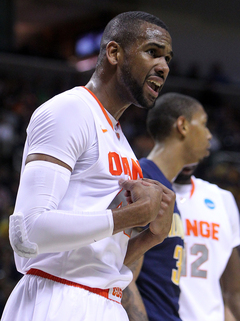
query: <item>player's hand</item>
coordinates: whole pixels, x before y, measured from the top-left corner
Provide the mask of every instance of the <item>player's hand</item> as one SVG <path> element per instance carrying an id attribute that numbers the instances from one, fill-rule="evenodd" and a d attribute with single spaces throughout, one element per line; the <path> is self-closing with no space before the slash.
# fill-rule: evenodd
<path id="1" fill-rule="evenodd" d="M 154 220 L 157 216 L 161 210 L 161 203 L 163 192 L 163 186 L 158 182 L 153 180 L 147 179 L 141 179 L 139 180 L 119 180 L 119 184 L 125 191 L 125 196 L 128 204 L 138 203 L 141 207 L 141 211 L 138 211 L 138 226 L 143 226 Z"/>
<path id="2" fill-rule="evenodd" d="M 150 223 L 149 228 L 152 234 L 159 238 L 159 243 L 163 241 L 168 235 L 171 228 L 174 209 L 174 207 L 176 196 L 174 192 L 166 187 L 166 186 L 162 185 L 163 191 L 161 203 L 161 207 L 159 212 L 155 219 Z"/>

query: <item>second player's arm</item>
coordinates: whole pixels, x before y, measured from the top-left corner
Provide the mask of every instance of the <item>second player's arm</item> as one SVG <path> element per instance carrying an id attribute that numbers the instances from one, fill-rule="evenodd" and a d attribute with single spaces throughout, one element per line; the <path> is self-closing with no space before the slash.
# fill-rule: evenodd
<path id="1" fill-rule="evenodd" d="M 175 194 L 169 189 L 162 185 L 163 191 L 162 199 L 161 204 L 161 208 L 155 220 L 150 223 L 148 228 L 143 230 L 132 238 L 130 239 L 127 252 L 126 258 L 124 263 L 129 266 L 133 273 L 133 280 L 123 292 L 122 303 L 127 312 L 130 321 L 148 321 L 148 318 L 144 304 L 136 283 L 136 281 L 141 270 L 144 257 L 143 254 L 152 247 L 159 243 L 163 241 L 168 234 L 171 227 L 175 200 Z"/>
<path id="2" fill-rule="evenodd" d="M 145 229 L 137 235 L 130 239 L 129 242 L 127 252 L 124 263 L 125 265 L 130 266 L 134 262 L 144 255 L 144 253 L 154 246 L 160 243 L 167 237 L 169 232 L 171 228 L 173 214 L 175 201 L 175 193 L 162 184 L 157 182 L 161 186 L 163 191 L 162 196 L 160 209 L 155 219 L 150 222 L 149 227 Z M 148 178 L 144 180 L 148 183 Z M 143 224 L 139 226 L 144 226 Z"/>
<path id="3" fill-rule="evenodd" d="M 226 304 L 236 319 L 236 320 L 240 320 L 240 260 L 239 253 L 237 248 L 234 248 L 230 257 L 228 263 L 224 272 L 221 278 L 222 291 L 223 293 L 224 300 Z"/>
<path id="4" fill-rule="evenodd" d="M 133 273 L 133 279 L 132 281 L 124 291 L 123 290 L 122 304 L 126 311 L 128 315 L 129 319 L 129 321 L 148 321 L 147 313 L 142 299 L 140 293 L 136 284 L 136 280 L 140 272 L 142 265 L 142 263 L 144 258 L 142 255 L 142 257 L 131 265 L 131 269 Z"/>

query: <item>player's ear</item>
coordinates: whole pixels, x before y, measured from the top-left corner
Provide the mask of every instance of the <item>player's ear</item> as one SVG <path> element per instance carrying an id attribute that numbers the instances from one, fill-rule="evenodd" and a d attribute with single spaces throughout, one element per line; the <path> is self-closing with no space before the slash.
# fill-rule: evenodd
<path id="1" fill-rule="evenodd" d="M 187 119 L 182 115 L 181 116 L 180 115 L 176 121 L 176 128 L 179 133 L 184 137 L 185 137 L 188 131 L 189 127 L 189 123 Z"/>
<path id="2" fill-rule="evenodd" d="M 106 49 L 106 55 L 108 60 L 110 64 L 115 65 L 118 63 L 120 54 L 121 48 L 118 43 L 114 41 L 111 41 L 107 44 Z"/>

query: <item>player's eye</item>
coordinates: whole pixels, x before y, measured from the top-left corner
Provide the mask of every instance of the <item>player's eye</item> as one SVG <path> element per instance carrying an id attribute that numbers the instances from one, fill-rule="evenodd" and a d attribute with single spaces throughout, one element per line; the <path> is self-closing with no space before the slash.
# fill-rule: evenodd
<path id="1" fill-rule="evenodd" d="M 170 63 L 171 59 L 171 57 L 170 56 L 166 56 L 165 59 L 168 65 Z"/>
<path id="2" fill-rule="evenodd" d="M 156 50 L 154 49 L 150 49 L 147 51 L 151 56 L 155 57 L 156 55 Z"/>

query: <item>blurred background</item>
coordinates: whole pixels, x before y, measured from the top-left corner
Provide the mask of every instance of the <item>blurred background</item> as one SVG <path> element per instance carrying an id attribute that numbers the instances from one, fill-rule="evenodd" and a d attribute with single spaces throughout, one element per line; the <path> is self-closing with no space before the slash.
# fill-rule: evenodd
<path id="1" fill-rule="evenodd" d="M 117 1 L 111 0 L 0 0 L 0 314 L 11 291 L 20 277 L 14 266 L 13 257 L 8 238 L 8 217 L 13 211 L 19 180 L 22 152 L 26 134 L 26 128 L 32 113 L 39 105 L 54 95 L 73 87 L 86 84 L 94 70 L 102 32 L 108 21 L 119 13 L 131 10 L 142 10 L 156 15 L 166 23 L 169 28 L 173 41 L 174 58 L 170 65 L 170 73 L 162 93 L 172 91 L 190 95 L 198 99 L 204 106 L 209 116 L 209 127 L 213 135 L 211 156 L 202 162 L 197 170 L 196 175 L 229 190 L 233 193 L 240 209 L 240 31 L 240 0 L 204 0 L 198 1 L 180 0 L 121 0 Z M 138 157 L 146 156 L 152 147 L 152 142 L 145 130 L 146 111 L 132 106 L 125 113 L 120 120 L 124 132 Z"/>

